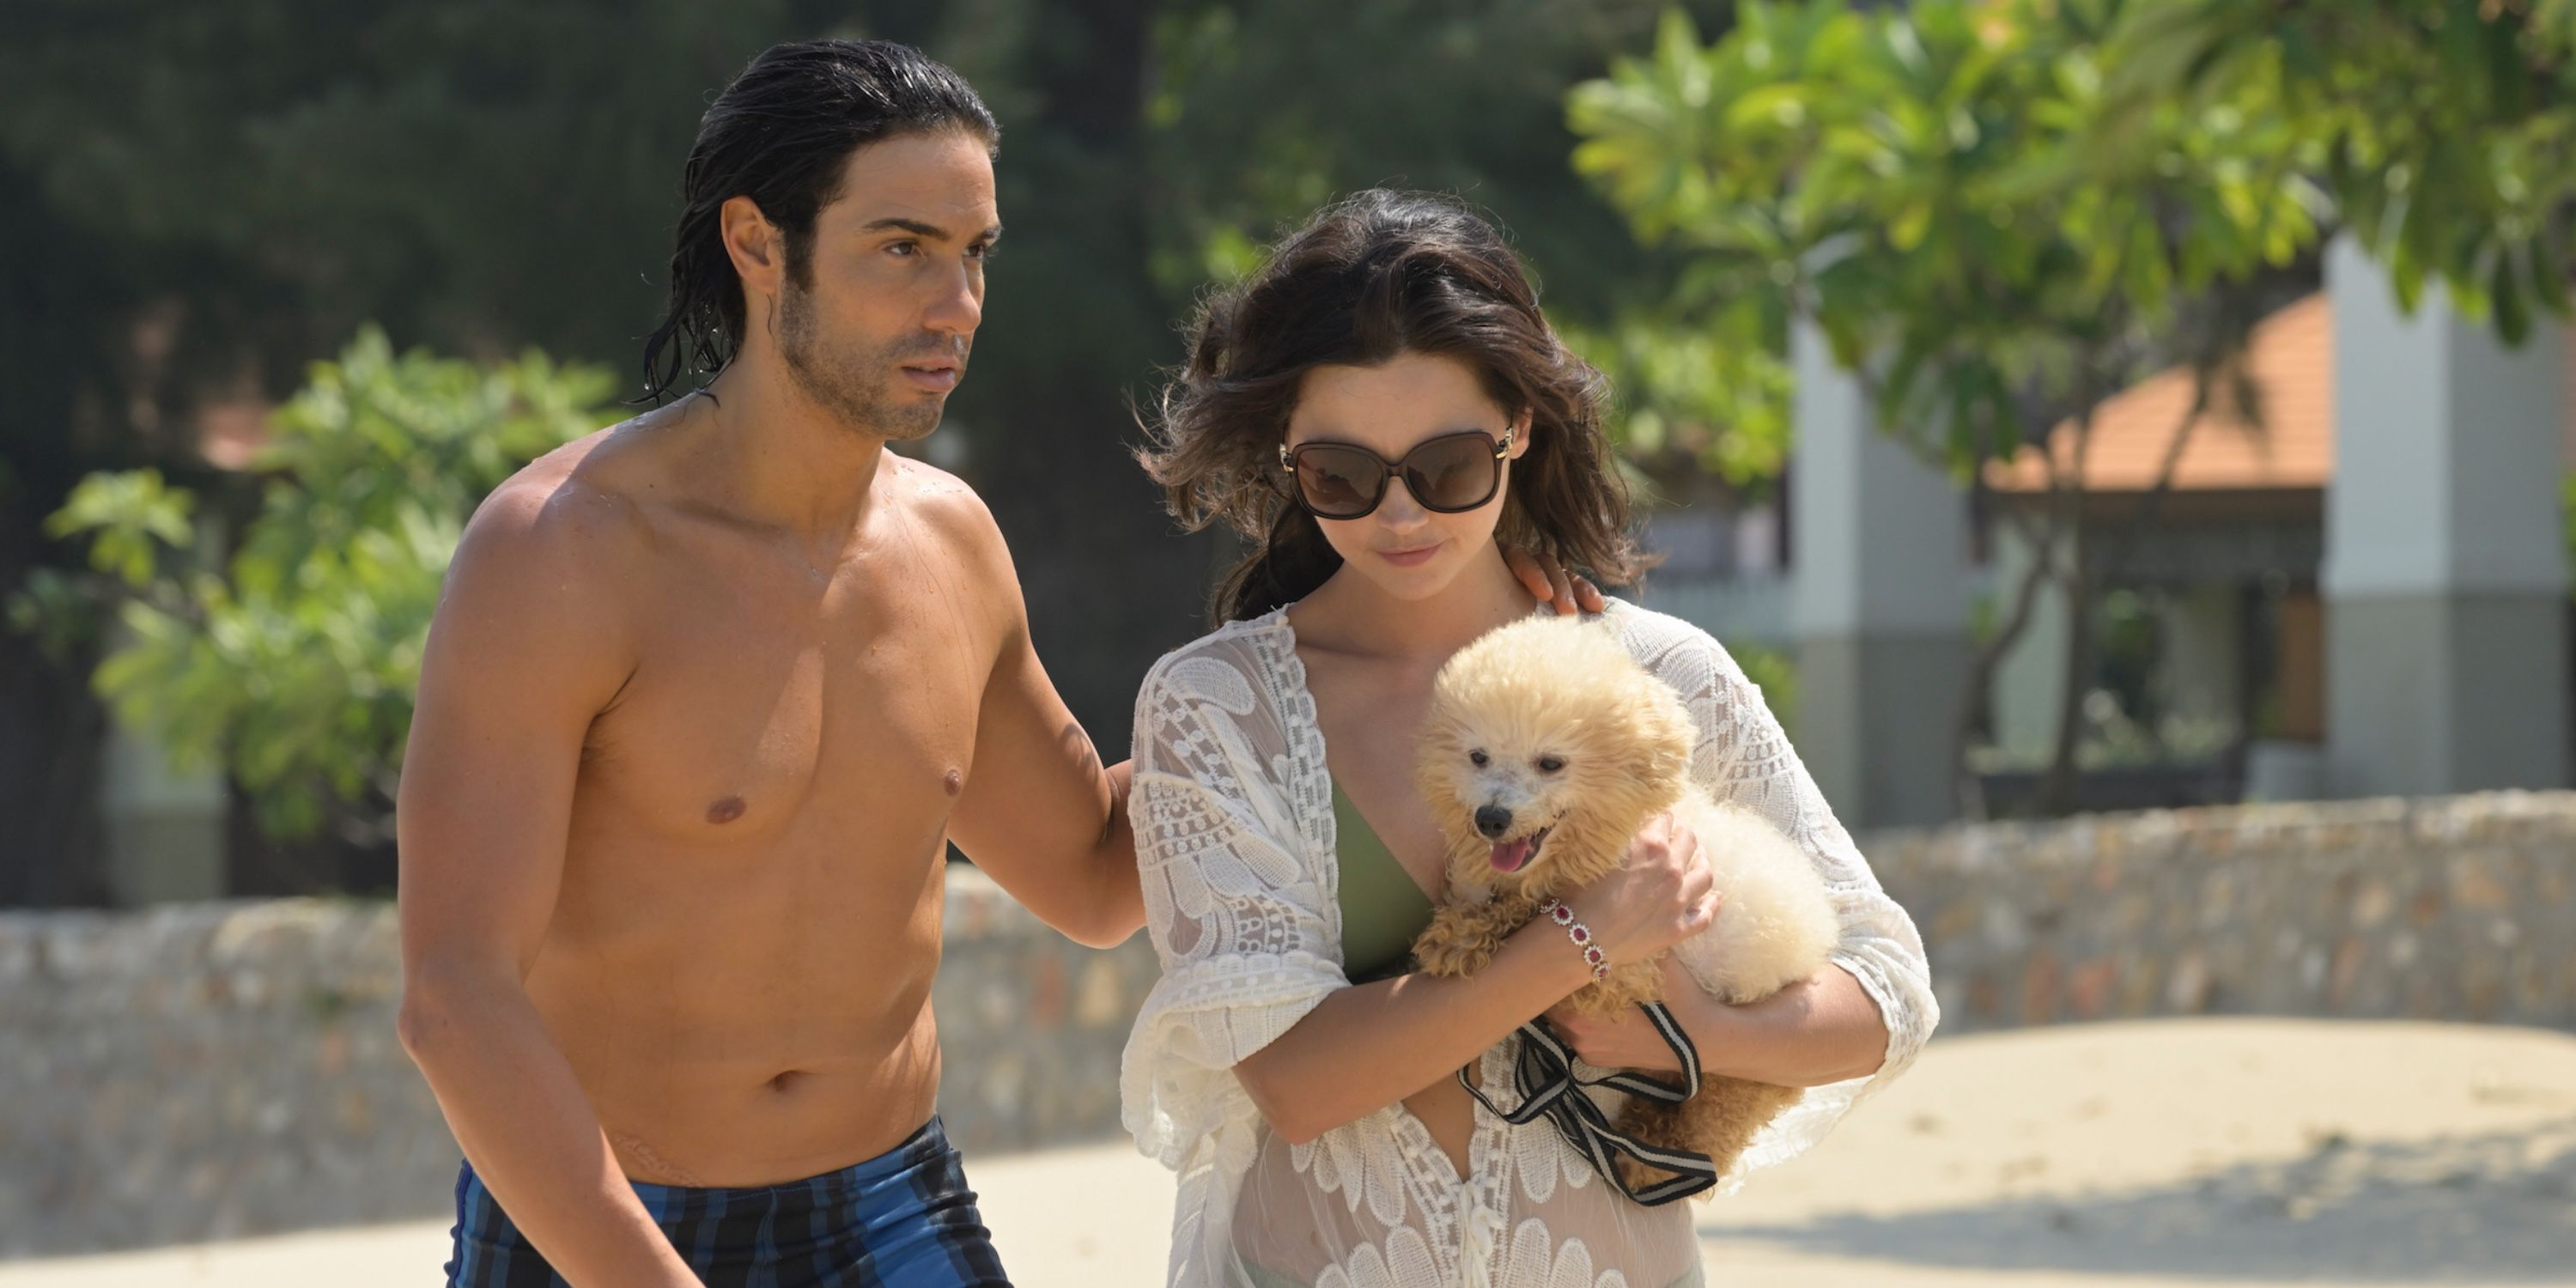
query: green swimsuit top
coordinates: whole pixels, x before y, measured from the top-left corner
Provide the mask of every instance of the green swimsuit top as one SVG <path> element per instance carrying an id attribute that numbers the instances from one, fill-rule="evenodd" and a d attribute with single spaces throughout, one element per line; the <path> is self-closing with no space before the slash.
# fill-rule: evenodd
<path id="1" fill-rule="evenodd" d="M 1355 985 L 1406 973 L 1410 964 L 1410 947 L 1432 920 L 1433 904 L 1348 799 L 1336 781 L 1331 792 L 1336 821 L 1339 907 L 1343 926 L 1342 955 L 1346 978 Z"/>

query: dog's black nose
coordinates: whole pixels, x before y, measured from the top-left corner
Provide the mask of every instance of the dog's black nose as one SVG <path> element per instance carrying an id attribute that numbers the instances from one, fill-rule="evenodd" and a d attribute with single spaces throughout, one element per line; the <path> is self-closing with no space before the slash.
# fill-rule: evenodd
<path id="1" fill-rule="evenodd" d="M 1479 831 L 1489 837 L 1500 837 L 1511 826 L 1512 816 L 1510 811 L 1499 806 L 1489 805 L 1476 809 L 1473 819 Z"/>

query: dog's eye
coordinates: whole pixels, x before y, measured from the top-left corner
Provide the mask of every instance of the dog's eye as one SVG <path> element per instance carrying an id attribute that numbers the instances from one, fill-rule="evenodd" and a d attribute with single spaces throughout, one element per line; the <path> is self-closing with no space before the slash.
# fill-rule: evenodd
<path id="1" fill-rule="evenodd" d="M 1469 752 L 1469 759 L 1474 766 L 1483 767 L 1489 763 L 1489 757 L 1485 751 L 1478 749 Z"/>
<path id="2" fill-rule="evenodd" d="M 1551 774 L 1561 771 L 1564 767 L 1566 762 L 1562 757 L 1553 755 L 1541 756 L 1535 763 L 1540 772 Z"/>

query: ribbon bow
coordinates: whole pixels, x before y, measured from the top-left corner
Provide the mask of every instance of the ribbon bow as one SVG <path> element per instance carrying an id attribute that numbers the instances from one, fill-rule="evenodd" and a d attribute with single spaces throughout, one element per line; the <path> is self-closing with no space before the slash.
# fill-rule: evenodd
<path id="1" fill-rule="evenodd" d="M 1630 1199 L 1644 1206 L 1659 1206 L 1713 1188 L 1719 1175 L 1707 1154 L 1648 1146 L 1616 1130 L 1598 1105 L 1580 1089 L 1603 1087 L 1678 1105 L 1698 1092 L 1701 1074 L 1695 1047 L 1663 1003 L 1643 1003 L 1642 1009 L 1679 1060 L 1683 1077 L 1680 1085 L 1640 1073 L 1615 1072 L 1596 1079 L 1581 1078 L 1573 1071 L 1573 1053 L 1540 1018 L 1524 1024 L 1513 1076 L 1522 1100 L 1516 1109 L 1506 1111 L 1487 1098 L 1462 1067 L 1457 1077 L 1479 1104 L 1512 1125 L 1523 1125 L 1542 1115 L 1589 1160 L 1596 1172 Z M 1640 1188 L 1632 1186 L 1620 1173 L 1612 1155 L 1621 1153 L 1671 1177 Z"/>

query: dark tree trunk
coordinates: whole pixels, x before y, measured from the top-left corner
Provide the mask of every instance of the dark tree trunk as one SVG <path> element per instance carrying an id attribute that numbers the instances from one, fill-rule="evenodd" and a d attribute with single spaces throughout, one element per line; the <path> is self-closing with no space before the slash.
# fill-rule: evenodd
<path id="1" fill-rule="evenodd" d="M 2097 586 L 2083 563 L 2089 556 L 2085 536 L 2080 527 L 2067 535 L 2071 568 L 2059 578 L 2066 598 L 2069 619 L 2060 679 L 2061 695 L 2051 761 L 2037 788 L 2034 807 L 2041 816 L 2054 817 L 2074 812 L 2079 774 L 2077 759 L 2083 728 L 2083 701 L 2090 689 L 2094 660 L 2093 596 Z"/>
<path id="2" fill-rule="evenodd" d="M 98 658 L 86 647 L 59 662 L 45 656 L 34 638 L 11 629 L 0 619 L 0 906 L 95 906 L 109 902 L 99 798 L 101 755 L 108 727 L 106 713 L 93 696 L 87 679 Z M 21 586 L 43 549 L 39 520 L 23 493 L 0 501 L 0 602 Z"/>
<path id="3" fill-rule="evenodd" d="M 1203 629 L 1209 558 L 1206 540 L 1179 537 L 1128 449 L 1141 437 L 1130 404 L 1147 393 L 1157 368 L 1179 359 L 1172 306 L 1154 294 L 1142 114 L 1157 5 L 1136 0 L 1081 0 L 1033 9 L 1015 80 L 1033 90 L 1031 128 L 1017 134 L 1006 119 L 997 182 L 1008 238 L 993 271 L 974 375 L 960 392 L 959 419 L 968 432 L 967 476 L 987 498 L 1017 561 L 1037 647 L 1054 681 L 1107 761 L 1125 757 L 1135 689 L 1153 658 Z"/>

